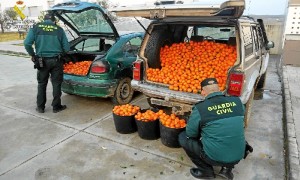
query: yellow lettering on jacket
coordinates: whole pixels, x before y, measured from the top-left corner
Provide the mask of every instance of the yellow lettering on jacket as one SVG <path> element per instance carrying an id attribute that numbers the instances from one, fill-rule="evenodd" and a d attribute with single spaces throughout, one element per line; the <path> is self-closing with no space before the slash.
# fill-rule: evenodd
<path id="1" fill-rule="evenodd" d="M 219 115 L 228 113 L 232 113 L 233 111 L 232 112 L 231 108 L 229 108 L 225 109 L 218 110 L 215 112 Z"/>
<path id="2" fill-rule="evenodd" d="M 235 102 L 229 102 L 227 103 L 219 104 L 211 106 L 210 106 L 206 109 L 209 111 L 215 111 L 216 114 L 220 115 L 224 114 L 231 113 L 233 112 L 231 108 L 232 107 L 237 106 Z"/>
<path id="3" fill-rule="evenodd" d="M 44 31 L 51 32 L 58 29 L 56 28 L 58 27 L 51 25 L 47 25 L 39 24 L 38 27 L 42 29 Z"/>

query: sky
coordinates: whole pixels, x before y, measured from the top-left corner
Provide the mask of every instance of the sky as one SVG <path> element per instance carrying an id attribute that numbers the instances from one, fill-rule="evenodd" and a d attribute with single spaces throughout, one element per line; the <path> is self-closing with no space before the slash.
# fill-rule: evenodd
<path id="1" fill-rule="evenodd" d="M 287 1 L 289 0 L 246 0 L 246 7 L 244 13 L 244 15 L 284 15 L 287 8 Z M 118 3 L 119 5 L 123 5 L 142 4 L 146 3 L 148 4 L 152 4 L 149 2 L 153 2 L 153 0 L 108 0 L 113 3 Z M 202 3 L 213 2 L 223 2 L 226 0 L 198 0 L 198 2 L 204 2 Z M 194 1 L 192 0 L 183 0 L 186 3 Z"/>

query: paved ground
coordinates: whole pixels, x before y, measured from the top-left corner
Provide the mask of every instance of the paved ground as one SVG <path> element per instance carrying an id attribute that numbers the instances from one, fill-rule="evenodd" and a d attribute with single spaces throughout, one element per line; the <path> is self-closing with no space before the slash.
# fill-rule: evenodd
<path id="1" fill-rule="evenodd" d="M 285 118 L 287 127 L 287 141 L 289 149 L 288 150 L 288 158 L 290 166 L 290 173 L 289 175 L 291 179 L 300 179 L 300 170 L 299 159 L 300 145 L 299 147 L 300 139 L 300 108 L 299 110 L 300 104 L 300 67 L 297 67 L 288 65 L 283 67 L 283 79 L 285 103 Z"/>
<path id="2" fill-rule="evenodd" d="M 10 56 L 1 56 L 0 67 L 0 153 L 0 179 L 147 179 L 193 179 L 189 173 L 189 168 L 193 166 L 181 148 L 169 148 L 161 144 L 160 139 L 151 141 L 142 140 L 138 137 L 137 133 L 122 135 L 115 131 L 111 113 L 112 105 L 108 99 L 85 98 L 63 94 L 63 102 L 69 106 L 67 110 L 57 114 L 52 114 L 48 101 L 46 113 L 40 115 L 34 111 L 36 90 L 35 72 L 29 59 Z M 268 74 L 268 79 L 265 90 L 256 98 L 249 126 L 246 130 L 247 139 L 254 147 L 255 151 L 247 159 L 242 161 L 234 170 L 235 179 L 285 179 L 289 177 L 293 179 L 298 179 L 299 157 L 297 142 L 300 128 L 297 122 L 299 115 L 297 111 L 299 93 L 297 94 L 299 87 L 299 68 L 287 66 L 283 70 L 285 105 L 290 106 L 289 113 L 285 113 L 280 105 L 282 101 L 281 84 L 276 68 L 278 57 L 272 57 Z M 294 135 L 289 135 L 288 142 L 294 141 L 293 147 L 287 153 L 284 149 L 284 135 L 282 119 L 287 114 L 288 132 L 294 128 Z M 16 54 L 25 54 L 23 47 L 0 43 L 0 50 Z M 141 95 L 137 95 L 132 103 L 144 107 L 148 107 L 145 98 Z M 290 159 L 290 166 L 292 171 L 286 176 L 285 171 L 285 157 L 286 153 Z M 285 99 L 290 95 L 290 103 Z M 52 99 L 48 92 L 48 100 Z M 295 71 L 292 75 L 289 70 Z M 298 82 L 294 79 L 298 77 Z"/>

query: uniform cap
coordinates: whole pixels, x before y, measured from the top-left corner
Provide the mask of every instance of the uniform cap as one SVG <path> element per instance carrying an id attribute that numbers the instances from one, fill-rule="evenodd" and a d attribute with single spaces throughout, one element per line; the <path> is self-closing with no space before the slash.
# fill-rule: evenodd
<path id="1" fill-rule="evenodd" d="M 48 20 L 55 21 L 55 18 L 52 14 L 48 13 L 46 15 L 45 13 L 44 20 Z"/>
<path id="2" fill-rule="evenodd" d="M 201 85 L 201 88 L 205 87 L 205 86 L 214 84 L 218 84 L 217 80 L 214 78 L 207 78 L 203 80 L 200 85 Z"/>

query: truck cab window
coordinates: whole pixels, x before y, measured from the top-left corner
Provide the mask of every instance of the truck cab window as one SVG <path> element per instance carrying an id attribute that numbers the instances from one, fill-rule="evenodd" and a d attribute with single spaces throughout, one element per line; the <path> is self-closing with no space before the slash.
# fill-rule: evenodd
<path id="1" fill-rule="evenodd" d="M 242 26 L 242 30 L 244 42 L 244 45 L 245 57 L 249 56 L 253 54 L 253 39 L 250 26 Z"/>

